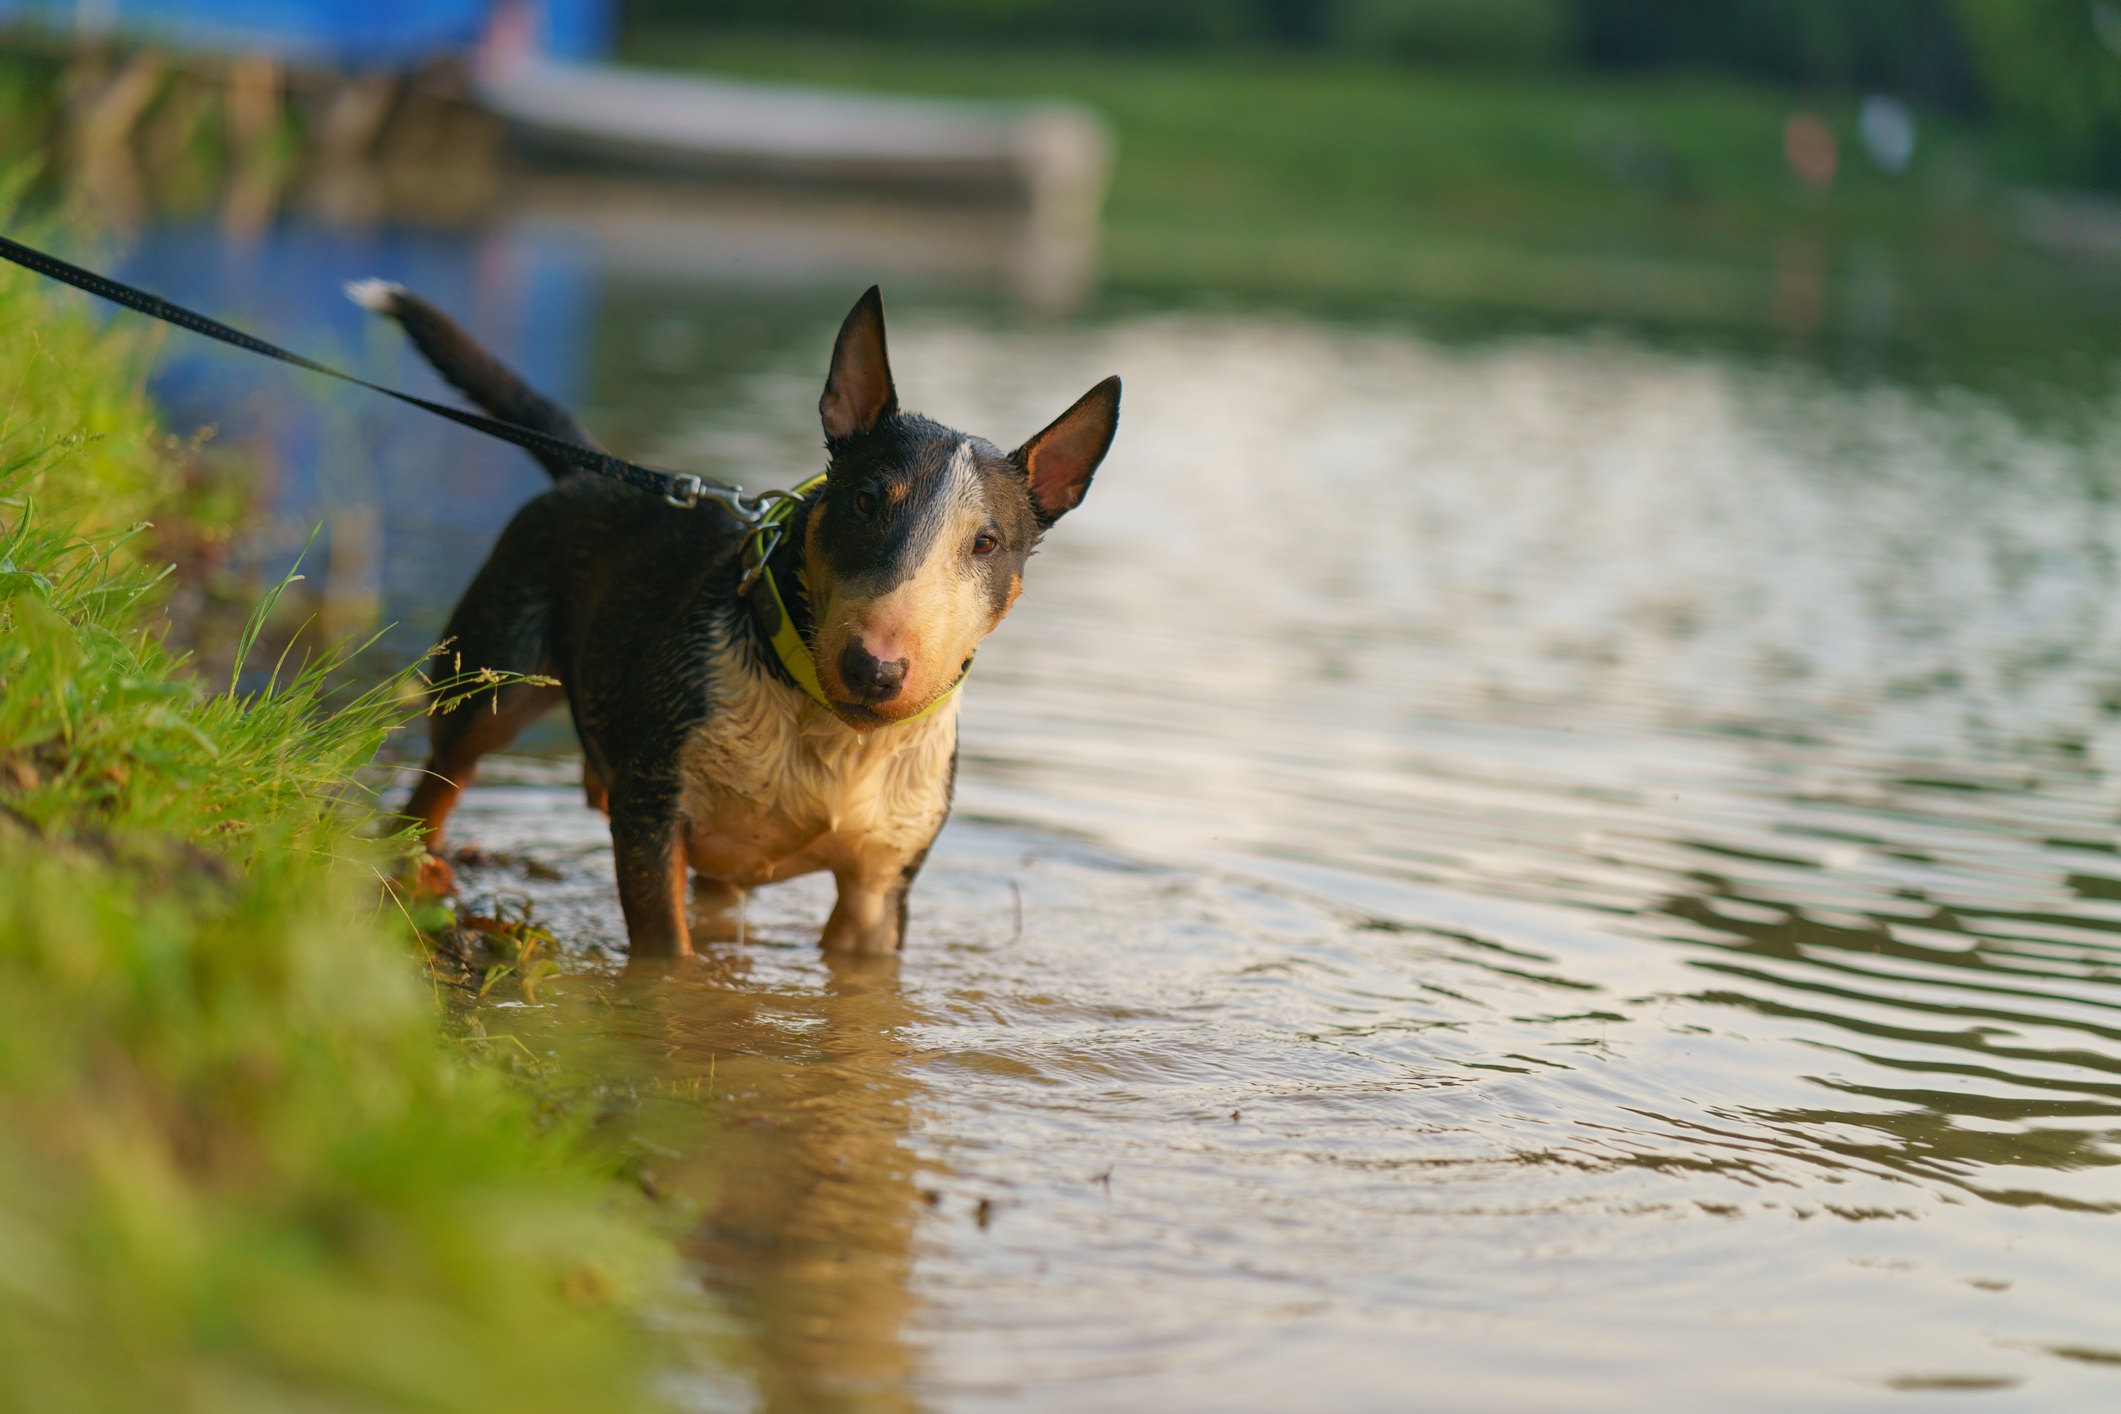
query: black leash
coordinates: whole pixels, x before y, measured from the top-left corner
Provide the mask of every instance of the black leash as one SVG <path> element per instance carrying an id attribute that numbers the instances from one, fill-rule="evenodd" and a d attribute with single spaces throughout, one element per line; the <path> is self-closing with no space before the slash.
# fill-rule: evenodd
<path id="1" fill-rule="evenodd" d="M 659 471 L 531 429 L 415 396 L 333 369 L 156 296 L 0 236 L 0 258 L 127 308 L 215 340 L 368 389 L 550 459 L 656 493 L 671 504 L 689 510 L 707 501 L 748 523 L 756 522 L 765 502 L 779 493 L 767 492 L 753 499 L 736 488 L 693 475 Z"/>

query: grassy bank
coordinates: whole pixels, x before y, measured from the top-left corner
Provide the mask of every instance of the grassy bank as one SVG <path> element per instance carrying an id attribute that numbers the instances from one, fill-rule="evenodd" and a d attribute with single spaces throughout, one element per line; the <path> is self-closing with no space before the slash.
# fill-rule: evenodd
<path id="1" fill-rule="evenodd" d="M 666 1249 L 563 1122 L 446 1036 L 407 921 L 379 880 L 390 851 L 362 836 L 373 804 L 350 783 L 402 711 L 387 690 L 326 714 L 317 673 L 285 673 L 272 691 L 238 700 L 222 684 L 196 681 L 156 638 L 156 572 L 128 527 L 167 504 L 176 473 L 141 391 L 146 347 L 136 325 L 97 327 L 77 304 L 9 269 L 0 280 L 0 718 L 0 1408 L 31 1410 L 620 1410 L 645 1407 L 658 1354 L 637 1316 L 675 1278 Z"/>

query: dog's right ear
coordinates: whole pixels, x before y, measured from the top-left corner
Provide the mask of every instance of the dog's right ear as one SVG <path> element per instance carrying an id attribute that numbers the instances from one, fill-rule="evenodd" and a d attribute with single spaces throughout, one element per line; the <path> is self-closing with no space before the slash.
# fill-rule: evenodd
<path id="1" fill-rule="evenodd" d="M 872 431 L 879 422 L 897 410 L 897 400 L 887 354 L 882 303 L 879 288 L 871 286 L 844 320 L 836 341 L 826 387 L 820 399 L 819 409 L 828 446 L 835 446 Z"/>

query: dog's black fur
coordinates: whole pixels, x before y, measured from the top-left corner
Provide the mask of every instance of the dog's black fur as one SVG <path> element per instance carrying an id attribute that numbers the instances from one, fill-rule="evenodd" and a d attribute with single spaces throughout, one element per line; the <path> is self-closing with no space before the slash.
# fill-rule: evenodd
<path id="1" fill-rule="evenodd" d="M 725 919 L 749 886 L 821 868 L 836 873 L 841 898 L 823 939 L 828 947 L 891 952 L 902 941 L 906 892 L 947 810 L 955 764 L 955 701 L 943 701 L 1019 591 L 1024 562 L 1041 534 L 1081 499 L 1116 430 L 1120 383 L 1108 378 L 1014 454 L 899 409 L 886 355 L 881 299 L 871 288 L 842 325 L 820 409 L 829 457 L 825 484 L 798 507 L 770 566 L 831 703 L 829 712 L 800 690 L 770 645 L 775 609 L 764 593 L 740 594 L 742 526 L 716 508 L 678 509 L 648 492 L 548 462 L 557 484 L 515 515 L 454 612 L 447 628 L 445 667 L 557 678 L 559 687 L 514 682 L 433 714 L 428 768 L 406 809 L 438 851 L 443 824 L 480 759 L 565 696 L 582 743 L 588 797 L 609 814 L 622 904 L 636 957 L 685 955 L 692 935 L 682 888 L 689 860 L 701 902 Z M 395 318 L 445 378 L 494 416 L 592 446 L 572 417 L 519 379 L 440 312 L 402 289 L 372 283 L 352 291 L 360 302 Z"/>

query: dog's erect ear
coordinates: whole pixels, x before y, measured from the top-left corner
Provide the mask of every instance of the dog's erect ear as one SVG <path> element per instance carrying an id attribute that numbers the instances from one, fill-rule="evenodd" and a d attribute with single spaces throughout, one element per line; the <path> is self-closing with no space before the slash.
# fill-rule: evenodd
<path id="1" fill-rule="evenodd" d="M 1014 460 L 1024 468 L 1039 524 L 1044 528 L 1081 502 L 1093 476 L 1113 442 L 1120 408 L 1121 380 L 1115 376 L 1101 381 L 1051 424 L 1013 453 Z"/>
<path id="2" fill-rule="evenodd" d="M 819 410 L 828 444 L 837 444 L 867 433 L 898 407 L 888 360 L 880 289 L 872 285 L 844 320 L 835 344 L 826 387 L 820 399 Z"/>

